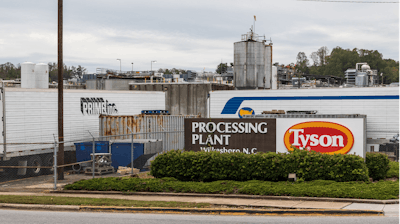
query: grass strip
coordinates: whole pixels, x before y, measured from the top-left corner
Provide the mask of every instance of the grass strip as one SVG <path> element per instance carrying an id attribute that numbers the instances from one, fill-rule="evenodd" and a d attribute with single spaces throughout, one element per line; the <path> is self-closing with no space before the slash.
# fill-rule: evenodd
<path id="1" fill-rule="evenodd" d="M 79 181 L 64 187 L 67 190 L 109 191 L 136 192 L 169 192 L 223 194 L 233 194 L 237 193 L 241 194 L 256 195 L 290 196 L 305 197 L 320 197 L 343 198 L 376 199 L 382 200 L 399 198 L 399 181 L 360 182 L 338 182 L 327 180 L 318 180 L 306 182 L 274 182 L 254 180 L 241 182 L 237 181 L 192 182 L 188 182 L 178 181 L 173 178 L 150 179 L 130 178 L 121 178 L 111 177 L 109 178 L 99 178 Z"/>
<path id="2" fill-rule="evenodd" d="M 58 205 L 72 205 L 101 206 L 112 206 L 135 207 L 162 207 L 185 208 L 206 208 L 210 207 L 210 203 L 200 203 L 178 202 L 171 201 L 167 202 L 161 201 L 144 201 L 128 200 L 118 199 L 96 198 L 65 197 L 51 196 L 26 196 L 4 195 L 0 195 L 0 203 L 32 204 Z"/>

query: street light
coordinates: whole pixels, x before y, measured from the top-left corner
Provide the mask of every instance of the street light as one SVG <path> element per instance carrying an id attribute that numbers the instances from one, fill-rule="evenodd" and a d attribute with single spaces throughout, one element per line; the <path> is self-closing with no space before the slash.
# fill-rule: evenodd
<path id="1" fill-rule="evenodd" d="M 115 59 L 118 60 L 120 61 L 120 74 L 121 72 L 121 59 Z"/>
<path id="2" fill-rule="evenodd" d="M 152 60 L 151 63 L 151 73 L 152 71 L 152 63 L 155 62 L 154 63 L 158 62 L 154 60 L 153 62 Z"/>
<path id="3" fill-rule="evenodd" d="M 134 63 L 132 61 L 131 65 L 132 63 L 132 74 L 133 72 L 133 65 Z"/>

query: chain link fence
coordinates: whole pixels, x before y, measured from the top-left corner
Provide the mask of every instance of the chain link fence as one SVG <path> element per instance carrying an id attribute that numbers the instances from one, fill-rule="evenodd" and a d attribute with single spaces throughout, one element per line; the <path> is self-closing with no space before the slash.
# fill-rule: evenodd
<path id="1" fill-rule="evenodd" d="M 130 175 L 148 169 L 151 161 L 160 153 L 173 149 L 183 149 L 184 145 L 184 130 L 166 131 L 155 132 L 133 133 L 117 135 L 100 136 L 89 138 L 76 139 L 72 141 L 58 142 L 24 143 L 7 143 L 7 145 L 23 145 L 25 150 L 11 152 L 4 156 L 0 162 L 0 191 L 9 189 L 24 188 L 50 188 L 55 190 L 67 183 L 63 180 L 58 180 L 57 170 L 61 168 L 64 170 L 64 177 L 67 177 L 68 183 L 77 181 L 81 179 L 95 178 L 107 176 L 115 176 Z M 60 144 L 64 144 L 64 164 L 57 164 L 57 159 L 60 155 L 59 150 Z M 26 150 L 26 148 L 32 147 L 38 144 L 49 146 L 43 149 Z M 164 143 L 169 143 L 166 148 Z"/>

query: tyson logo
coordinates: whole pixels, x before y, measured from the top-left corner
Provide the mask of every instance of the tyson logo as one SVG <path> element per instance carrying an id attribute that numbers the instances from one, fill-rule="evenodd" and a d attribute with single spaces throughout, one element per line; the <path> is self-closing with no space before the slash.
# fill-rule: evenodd
<path id="1" fill-rule="evenodd" d="M 354 142 L 354 138 L 352 132 L 346 127 L 342 125 L 330 122 L 315 121 L 311 122 L 306 122 L 297 124 L 289 128 L 285 133 L 284 137 L 284 141 L 286 148 L 290 151 L 294 150 L 291 147 L 292 145 L 298 148 L 302 148 L 327 154 L 345 154 L 349 152 L 353 146 Z"/>

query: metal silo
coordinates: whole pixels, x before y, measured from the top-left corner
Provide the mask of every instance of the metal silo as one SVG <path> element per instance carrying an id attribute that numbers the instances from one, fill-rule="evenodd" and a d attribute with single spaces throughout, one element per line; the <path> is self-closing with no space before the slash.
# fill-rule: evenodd
<path id="1" fill-rule="evenodd" d="M 21 64 L 21 88 L 35 88 L 35 64 L 31 62 L 25 62 Z"/>
<path id="2" fill-rule="evenodd" d="M 234 84 L 236 89 L 250 89 L 267 88 L 271 88 L 272 59 L 272 44 L 268 45 L 265 45 L 265 40 L 259 41 L 257 35 L 250 31 L 249 33 L 242 35 L 242 41 L 234 43 Z"/>
<path id="3" fill-rule="evenodd" d="M 48 70 L 49 70 L 48 64 L 42 63 L 38 63 L 35 67 L 35 88 L 44 89 L 48 89 L 49 79 L 49 74 Z"/>

